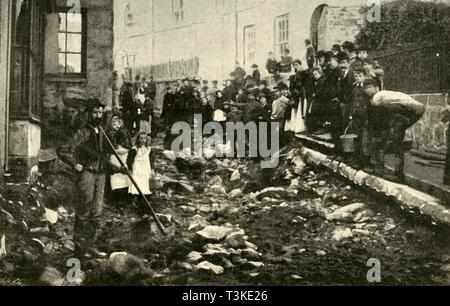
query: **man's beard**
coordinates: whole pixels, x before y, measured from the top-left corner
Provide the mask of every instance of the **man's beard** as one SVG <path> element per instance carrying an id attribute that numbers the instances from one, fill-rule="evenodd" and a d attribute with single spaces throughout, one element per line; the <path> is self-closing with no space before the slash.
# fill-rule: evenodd
<path id="1" fill-rule="evenodd" d="M 100 118 L 94 118 L 96 119 L 91 119 L 91 122 L 92 126 L 97 127 L 101 125 L 102 121 L 102 119 Z"/>

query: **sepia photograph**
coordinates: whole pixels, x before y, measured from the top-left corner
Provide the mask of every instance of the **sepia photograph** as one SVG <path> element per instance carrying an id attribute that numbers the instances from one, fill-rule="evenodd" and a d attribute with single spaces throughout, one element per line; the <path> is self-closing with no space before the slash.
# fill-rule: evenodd
<path id="1" fill-rule="evenodd" d="M 275 287 L 303 287 L 354 286 L 374 287 L 397 286 L 450 286 L 450 0 L 0 0 L 0 287 L 155 287 L 179 290 L 168 297 L 175 302 L 276 302 Z"/>

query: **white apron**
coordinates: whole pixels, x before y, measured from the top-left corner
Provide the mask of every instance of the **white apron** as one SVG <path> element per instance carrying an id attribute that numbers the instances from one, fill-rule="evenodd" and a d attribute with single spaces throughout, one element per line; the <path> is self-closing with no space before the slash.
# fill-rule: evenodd
<path id="1" fill-rule="evenodd" d="M 134 179 L 144 195 L 151 195 L 150 188 L 151 169 L 150 160 L 149 156 L 152 149 L 144 147 L 142 148 L 136 149 L 137 151 L 136 157 L 133 165 L 133 169 L 132 174 Z M 131 184 L 129 189 L 129 193 L 134 195 L 138 195 L 139 193 L 133 184 Z"/>
<path id="2" fill-rule="evenodd" d="M 112 175 L 111 176 L 111 187 L 113 191 L 115 190 L 129 188 L 130 184 L 130 182 L 128 176 L 120 173 Z M 117 152 L 120 157 L 120 160 L 126 165 L 128 154 L 128 150 L 120 146 Z M 121 167 L 121 165 L 115 156 L 116 155 L 111 155 L 110 160 L 111 164 L 117 167 Z"/>
<path id="3" fill-rule="evenodd" d="M 297 134 L 302 133 L 306 131 L 305 121 L 303 118 L 303 113 L 301 108 L 301 104 L 300 102 L 299 107 L 296 113 L 295 123 L 294 128 L 294 132 Z"/>

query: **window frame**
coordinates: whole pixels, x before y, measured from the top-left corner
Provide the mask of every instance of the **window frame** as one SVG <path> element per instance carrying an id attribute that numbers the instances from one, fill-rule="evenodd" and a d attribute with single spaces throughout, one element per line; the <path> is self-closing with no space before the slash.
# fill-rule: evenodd
<path id="1" fill-rule="evenodd" d="M 288 12 L 287 14 L 283 14 L 276 17 L 275 16 L 274 23 L 274 46 L 275 54 L 279 57 L 283 55 L 283 53 L 281 47 L 284 45 L 283 50 L 287 48 L 288 50 L 290 47 L 290 15 Z M 285 31 L 281 35 L 281 30 L 280 23 L 284 21 L 285 23 Z M 283 34 L 286 34 L 287 38 L 283 41 L 281 41 Z"/>
<path id="2" fill-rule="evenodd" d="M 244 50 L 243 55 L 244 59 L 244 63 L 243 63 L 245 68 L 249 68 L 251 64 L 252 65 L 255 64 L 256 58 L 256 24 L 250 24 L 243 27 L 243 38 L 244 40 L 243 44 Z M 252 40 L 253 38 L 253 45 L 252 43 L 247 41 L 248 37 L 247 34 L 249 30 L 253 30 L 253 35 Z M 253 61 L 255 62 L 248 62 L 249 60 L 247 55 L 251 53 L 253 53 Z M 253 50 L 250 50 L 249 46 L 253 46 Z"/>
<path id="3" fill-rule="evenodd" d="M 67 31 L 67 17 L 66 20 L 66 24 L 65 31 L 61 31 L 58 28 L 58 34 L 62 33 L 69 34 L 81 34 L 81 52 L 67 52 L 67 36 L 65 40 L 66 47 L 64 52 L 57 51 L 58 61 L 59 61 L 59 54 L 65 54 L 65 69 L 67 69 L 67 54 L 81 54 L 81 71 L 78 73 L 45 73 L 46 79 L 52 81 L 68 81 L 85 82 L 87 77 L 87 26 L 87 12 L 88 12 L 87 8 L 81 8 L 79 14 L 81 14 L 81 32 L 71 32 Z M 58 7 L 54 12 L 58 14 L 63 13 L 69 14 L 68 10 L 72 9 L 69 7 Z"/>

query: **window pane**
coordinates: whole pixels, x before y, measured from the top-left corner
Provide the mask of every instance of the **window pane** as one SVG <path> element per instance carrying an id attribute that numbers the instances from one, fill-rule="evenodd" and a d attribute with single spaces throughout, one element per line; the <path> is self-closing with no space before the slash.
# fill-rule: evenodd
<path id="1" fill-rule="evenodd" d="M 67 31 L 70 32 L 76 32 L 81 33 L 82 29 L 82 15 L 80 14 L 73 14 L 71 13 L 67 15 L 68 22 L 67 25 Z"/>
<path id="2" fill-rule="evenodd" d="M 59 52 L 65 52 L 66 50 L 66 34 L 64 33 L 58 33 L 58 42 Z"/>
<path id="3" fill-rule="evenodd" d="M 65 73 L 65 55 L 64 53 L 60 53 L 59 56 L 58 69 L 58 73 L 62 74 Z"/>
<path id="4" fill-rule="evenodd" d="M 66 14 L 64 13 L 59 13 L 59 21 L 60 25 L 59 27 L 59 31 L 64 32 L 62 31 L 66 31 Z"/>
<path id="5" fill-rule="evenodd" d="M 81 73 L 81 54 L 67 54 L 67 73 Z"/>
<path id="6" fill-rule="evenodd" d="M 67 52 L 73 52 L 77 53 L 81 52 L 82 42 L 82 38 L 81 34 L 67 34 Z"/>

